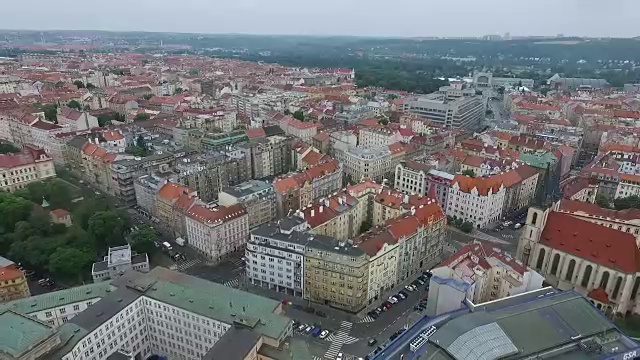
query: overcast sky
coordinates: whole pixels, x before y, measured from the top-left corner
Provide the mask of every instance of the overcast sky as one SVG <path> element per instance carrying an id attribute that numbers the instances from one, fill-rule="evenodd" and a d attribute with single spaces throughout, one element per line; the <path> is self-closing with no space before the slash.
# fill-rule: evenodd
<path id="1" fill-rule="evenodd" d="M 0 0 L 1 29 L 83 29 L 125 31 L 130 30 L 172 32 L 337 35 L 389 36 L 470 36 L 511 33 L 511 35 L 548 35 L 611 36 L 628 37 L 640 35 L 640 0 L 382 0 L 105 0 L 20 0 L 16 1 Z"/>

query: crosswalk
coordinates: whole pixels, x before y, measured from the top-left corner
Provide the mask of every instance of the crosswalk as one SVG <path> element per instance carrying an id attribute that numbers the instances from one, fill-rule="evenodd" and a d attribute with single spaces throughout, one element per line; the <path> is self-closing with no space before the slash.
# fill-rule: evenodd
<path id="1" fill-rule="evenodd" d="M 239 285 L 239 279 L 237 278 L 223 282 L 223 285 L 228 287 L 237 288 Z"/>
<path id="2" fill-rule="evenodd" d="M 176 264 L 176 270 L 182 272 L 188 269 L 201 263 L 201 260 L 197 259 L 193 259 L 191 260 L 185 261 L 181 261 L 177 263 Z"/>
<path id="3" fill-rule="evenodd" d="M 332 334 L 326 340 L 332 343 L 330 345 L 324 356 L 326 360 L 327 359 L 334 360 L 340 351 L 343 345 L 355 342 L 357 339 L 349 335 L 350 332 L 353 325 L 352 322 L 342 321 L 340 325 L 340 329 Z"/>
<path id="4" fill-rule="evenodd" d="M 375 321 L 375 319 L 369 315 L 368 315 L 362 319 L 359 320 L 358 323 L 370 323 Z"/>

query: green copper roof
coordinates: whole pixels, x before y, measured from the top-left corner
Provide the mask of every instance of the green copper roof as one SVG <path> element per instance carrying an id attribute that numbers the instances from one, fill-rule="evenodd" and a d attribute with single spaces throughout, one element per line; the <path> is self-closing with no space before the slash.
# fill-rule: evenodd
<path id="1" fill-rule="evenodd" d="M 9 311 L 6 311 L 0 314 L 0 324 L 2 324 L 2 333 L 0 336 L 0 353 L 3 352 L 9 353 L 14 358 L 22 358 L 22 354 L 35 344 L 51 336 L 54 332 L 51 327 L 29 317 Z"/>
<path id="2" fill-rule="evenodd" d="M 23 314 L 28 314 L 44 310 L 58 307 L 73 303 L 85 301 L 96 298 L 102 298 L 115 289 L 109 282 L 100 282 L 57 291 L 16 300 L 9 302 L 0 304 L 0 311 L 11 310 Z"/>
<path id="3" fill-rule="evenodd" d="M 543 153 L 521 153 L 519 159 L 524 162 L 534 167 L 539 168 L 546 169 L 547 165 L 551 165 L 556 164 L 558 160 L 556 156 L 551 152 L 545 152 Z"/>

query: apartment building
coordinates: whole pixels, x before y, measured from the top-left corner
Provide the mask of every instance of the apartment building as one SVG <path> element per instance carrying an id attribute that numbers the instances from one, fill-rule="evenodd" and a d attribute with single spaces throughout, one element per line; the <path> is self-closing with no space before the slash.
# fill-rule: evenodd
<path id="1" fill-rule="evenodd" d="M 68 107 L 62 107 L 58 109 L 57 120 L 59 125 L 67 127 L 70 131 L 87 130 L 94 128 L 99 127 L 98 120 L 95 116 L 93 116 L 86 112 L 82 112 Z"/>
<path id="2" fill-rule="evenodd" d="M 25 187 L 29 184 L 38 181 L 42 181 L 56 176 L 53 159 L 45 153 L 43 149 L 27 145 L 20 153 L 12 154 L 0 154 L 0 173 L 3 177 L 0 181 L 0 189 L 11 192 Z"/>
<path id="3" fill-rule="evenodd" d="M 501 217 L 504 204 L 506 191 L 502 181 L 496 177 L 486 178 L 473 178 L 462 175 L 456 175 L 452 181 L 447 200 L 446 215 L 472 223 L 475 228 L 483 228 L 493 222 L 499 221 Z"/>
<path id="4" fill-rule="evenodd" d="M 238 185 L 224 188 L 218 195 L 218 201 L 219 205 L 228 206 L 241 203 L 246 210 L 249 218 L 249 228 L 252 229 L 258 226 L 269 222 L 275 218 L 277 214 L 277 209 L 276 196 L 272 184 L 258 180 L 249 180 Z"/>
<path id="5" fill-rule="evenodd" d="M 315 200 L 328 195 L 342 187 L 343 177 L 343 166 L 338 160 L 332 160 L 310 168 L 303 172 L 293 174 L 276 179 L 273 184 L 276 195 L 278 206 L 278 215 L 283 217 L 310 204 Z"/>
<path id="6" fill-rule="evenodd" d="M 0 257 L 0 303 L 18 299 L 25 298 L 30 296 L 30 292 L 27 279 L 23 272 L 18 267 L 14 262 L 1 256 Z"/>
<path id="7" fill-rule="evenodd" d="M 366 148 L 350 146 L 334 149 L 336 159 L 342 163 L 344 167 L 344 172 L 348 179 L 358 182 L 365 178 L 371 179 L 380 182 L 385 178 L 390 178 L 394 172 L 395 167 L 397 163 L 393 160 L 399 160 L 390 150 L 388 146 L 373 148 Z"/>
<path id="8" fill-rule="evenodd" d="M 241 204 L 237 204 L 229 206 L 220 206 L 209 208 L 199 205 L 192 206 L 186 213 L 185 217 L 186 229 L 186 233 L 189 245 L 205 256 L 214 261 L 219 261 L 225 256 L 230 253 L 243 250 L 249 237 L 249 218 L 247 212 Z"/>
<path id="9" fill-rule="evenodd" d="M 158 225 L 177 236 L 183 237 L 187 234 L 185 226 L 185 214 L 188 210 L 199 202 L 196 192 L 181 184 L 171 182 L 167 182 L 160 188 L 156 194 L 153 211 L 152 212 L 154 218 L 158 220 Z"/>
<path id="10" fill-rule="evenodd" d="M 127 272 L 133 270 L 144 272 L 148 272 L 150 268 L 149 265 L 149 260 L 146 253 L 138 254 L 131 250 L 131 246 L 128 244 L 122 246 L 114 247 L 110 247 L 107 254 L 101 262 L 95 262 L 92 266 L 92 277 L 94 282 L 104 281 L 114 279 L 123 275 Z"/>
<path id="11" fill-rule="evenodd" d="M 398 132 L 383 126 L 378 127 L 373 127 L 363 128 L 359 130 L 358 137 L 358 145 L 365 148 L 376 148 L 390 145 L 394 143 L 402 140 L 402 139 Z"/>
<path id="12" fill-rule="evenodd" d="M 174 176 L 165 176 L 160 173 L 156 173 L 149 175 L 144 175 L 138 178 L 134 182 L 134 188 L 138 210 L 143 212 L 149 217 L 153 215 L 154 211 L 154 206 L 156 199 L 156 195 L 163 185 L 170 181 L 174 182 L 178 179 Z"/>
<path id="13" fill-rule="evenodd" d="M 402 161 L 395 166 L 394 187 L 396 189 L 407 194 L 415 194 L 425 196 L 429 188 L 427 181 L 426 182 L 427 175 L 431 169 L 431 167 L 425 164 L 411 160 L 406 161 Z"/>
<path id="14" fill-rule="evenodd" d="M 305 250 L 304 269 L 304 298 L 310 301 L 338 308 L 351 312 L 357 312 L 363 309 L 368 303 L 367 291 L 368 287 L 369 257 L 365 252 L 346 241 L 340 241 L 332 237 L 319 236 L 308 242 Z"/>
<path id="15" fill-rule="evenodd" d="M 291 170 L 290 146 L 289 141 L 286 137 L 276 135 L 258 139 L 252 139 L 249 143 L 244 146 L 249 148 L 251 160 L 251 177 L 257 179 L 271 176 L 275 176 L 284 174 Z"/>
<path id="16" fill-rule="evenodd" d="M 256 359 L 262 351 L 281 348 L 291 335 L 291 320 L 282 315 L 282 306 L 279 302 L 158 267 L 146 274 L 134 272 L 115 281 L 102 297 L 83 311 L 78 313 L 57 329 L 29 318 L 26 314 L 9 310 L 3 313 L 2 331 L 13 331 L 19 334 L 30 334 L 20 346 L 13 349 L 19 358 L 40 358 L 68 360 L 92 359 L 101 360 L 120 358 L 125 354 L 133 358 L 147 358 L 153 355 L 174 359 L 216 359 L 220 353 L 235 359 Z M 14 321 L 5 321 L 8 315 Z M 230 340 L 242 338 L 240 342 Z"/>
<path id="17" fill-rule="evenodd" d="M 109 192 L 126 203 L 133 205 L 136 201 L 134 184 L 135 180 L 141 176 L 153 173 L 166 166 L 171 167 L 177 160 L 177 156 L 171 153 L 163 152 L 161 153 L 155 153 L 145 157 L 137 157 L 117 158 L 109 163 L 109 169 L 112 188 Z"/>
<path id="18" fill-rule="evenodd" d="M 375 226 L 382 225 L 388 220 L 396 218 L 405 213 L 409 212 L 412 208 L 416 208 L 422 205 L 426 205 L 432 203 L 435 199 L 419 195 L 408 195 L 391 188 L 383 187 L 381 191 L 374 196 L 372 200 L 372 225 Z"/>
<path id="19" fill-rule="evenodd" d="M 451 186 L 455 176 L 452 174 L 442 171 L 431 169 L 428 173 L 426 177 L 426 181 L 428 189 L 428 195 L 436 199 L 441 205 L 444 212 L 447 213 L 448 197 Z"/>
<path id="20" fill-rule="evenodd" d="M 297 211 L 295 214 L 305 219 L 308 223 L 310 227 L 310 231 L 315 234 L 328 236 L 345 241 L 354 237 L 360 233 L 360 228 L 362 224 L 367 218 L 367 214 L 362 212 L 362 208 L 357 199 L 346 192 L 339 192 L 320 199 L 316 202 Z"/>
<path id="21" fill-rule="evenodd" d="M 303 218 L 292 216 L 273 223 L 264 224 L 253 230 L 245 251 L 246 263 L 246 276 L 252 284 L 265 287 L 296 296 L 303 296 L 305 290 L 304 285 L 304 259 L 306 245 L 317 236 L 307 232 L 308 224 Z"/>
<path id="22" fill-rule="evenodd" d="M 280 126 L 280 127 L 285 133 L 298 138 L 305 142 L 310 143 L 313 137 L 317 134 L 320 124 L 312 122 L 304 122 L 285 115 L 280 113 L 274 115 L 271 119 L 274 123 Z"/>
<path id="23" fill-rule="evenodd" d="M 465 245 L 453 255 L 432 270 L 432 274 L 446 280 L 451 279 L 463 282 L 469 286 L 466 295 L 468 300 L 475 304 L 492 301 L 542 288 L 544 277 L 509 255 L 497 248 L 492 248 L 479 242 L 474 242 Z"/>

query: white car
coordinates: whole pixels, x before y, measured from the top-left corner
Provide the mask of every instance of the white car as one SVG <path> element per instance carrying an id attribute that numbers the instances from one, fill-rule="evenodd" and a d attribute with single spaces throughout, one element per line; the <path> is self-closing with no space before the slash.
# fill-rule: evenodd
<path id="1" fill-rule="evenodd" d="M 390 303 L 394 304 L 398 303 L 398 300 L 394 297 L 389 297 L 388 300 Z"/>
<path id="2" fill-rule="evenodd" d="M 412 286 L 408 285 L 406 285 L 405 288 L 407 291 L 413 292 L 414 290 L 414 288 Z"/>
<path id="3" fill-rule="evenodd" d="M 320 339 L 324 339 L 331 333 L 327 330 L 323 330 L 319 336 Z"/>
<path id="4" fill-rule="evenodd" d="M 342 352 L 338 353 L 338 354 L 336 358 L 336 360 L 343 360 L 343 353 Z"/>

